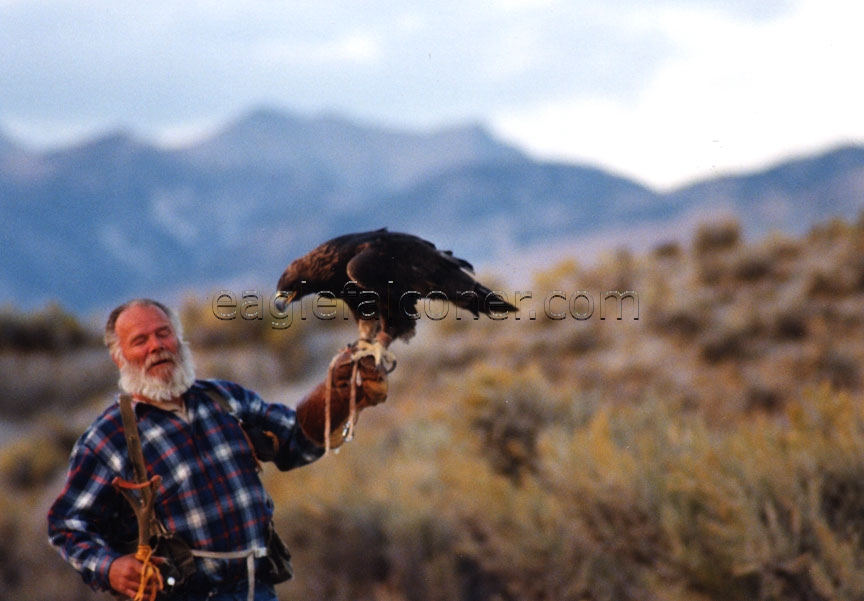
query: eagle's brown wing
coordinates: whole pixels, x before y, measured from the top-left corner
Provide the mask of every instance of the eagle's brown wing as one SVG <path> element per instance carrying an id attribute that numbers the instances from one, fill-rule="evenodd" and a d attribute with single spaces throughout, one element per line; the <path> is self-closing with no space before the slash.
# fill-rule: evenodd
<path id="1" fill-rule="evenodd" d="M 497 298 L 493 307 L 488 302 L 491 291 L 472 276 L 473 268 L 469 262 L 454 256 L 452 252 L 439 250 L 433 243 L 411 234 L 391 232 L 384 228 L 378 230 L 344 235 L 326 242 L 291 264 L 280 280 L 280 289 L 296 290 L 301 282 L 305 284 L 303 292 L 307 294 L 325 289 L 340 295 L 349 281 L 356 285 L 352 298 L 345 299 L 354 313 L 363 338 L 369 339 L 381 328 L 393 338 L 409 339 L 413 334 L 423 300 L 433 292 L 437 301 L 443 297 L 477 316 L 481 313 L 516 311 L 515 307 Z M 372 315 L 372 307 L 378 310 L 377 315 Z"/>

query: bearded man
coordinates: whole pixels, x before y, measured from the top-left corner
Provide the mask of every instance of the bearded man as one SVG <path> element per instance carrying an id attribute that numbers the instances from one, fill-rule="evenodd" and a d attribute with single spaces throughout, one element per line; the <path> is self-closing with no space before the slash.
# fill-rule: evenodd
<path id="1" fill-rule="evenodd" d="M 112 310 L 105 326 L 105 342 L 120 372 L 119 388 L 131 397 L 147 474 L 161 476 L 161 484 L 155 492 L 154 518 L 164 532 L 190 550 L 189 565 L 170 598 L 188 601 L 222 601 L 235 600 L 276 601 L 273 563 L 266 553 L 272 553 L 273 501 L 260 481 L 256 442 L 260 439 L 275 441 L 262 459 L 272 460 L 281 471 L 309 464 L 323 455 L 325 443 L 332 448 L 342 443 L 345 421 L 356 420 L 356 411 L 386 400 L 386 375 L 380 369 L 360 363 L 359 380 L 350 380 L 351 369 L 329 373 L 330 384 L 320 383 L 294 409 L 278 403 L 266 403 L 255 392 L 225 380 L 196 380 L 192 358 L 176 313 L 154 299 L 134 299 Z M 118 401 L 113 403 L 96 419 L 74 446 L 64 489 L 50 509 L 48 519 L 50 541 L 91 587 L 123 597 L 150 601 L 168 594 L 141 586 L 144 563 L 133 553 L 138 527 L 130 503 L 112 483 L 118 478 L 132 482 L 135 474 Z M 152 560 L 158 566 L 170 563 L 169 558 L 157 557 Z"/>

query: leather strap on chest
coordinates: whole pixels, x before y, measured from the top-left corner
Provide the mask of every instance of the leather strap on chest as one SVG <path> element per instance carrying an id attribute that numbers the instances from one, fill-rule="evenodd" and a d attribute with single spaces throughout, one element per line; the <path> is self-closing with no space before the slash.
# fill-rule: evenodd
<path id="1" fill-rule="evenodd" d="M 280 445 L 278 437 L 273 432 L 248 424 L 235 414 L 226 396 L 217 390 L 205 389 L 205 394 L 225 412 L 232 416 L 239 424 L 249 445 L 253 451 L 257 464 L 258 471 L 262 471 L 261 461 L 273 461 L 278 454 Z"/>

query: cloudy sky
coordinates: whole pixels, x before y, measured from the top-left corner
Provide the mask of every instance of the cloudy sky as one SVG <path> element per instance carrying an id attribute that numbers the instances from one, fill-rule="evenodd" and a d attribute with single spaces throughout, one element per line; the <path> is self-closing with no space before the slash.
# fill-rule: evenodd
<path id="1" fill-rule="evenodd" d="M 263 0 L 0 0 L 0 128 L 20 141 L 41 147 L 63 144 L 112 128 L 121 127 L 166 144 L 187 141 L 256 106 L 267 105 L 309 115 L 336 113 L 365 123 L 419 130 L 480 121 L 495 134 L 539 158 L 592 163 L 662 188 L 723 172 L 755 168 L 792 155 L 821 150 L 841 143 L 864 142 L 864 88 L 859 65 L 864 54 L 864 4 L 849 0 L 423 0 L 349 0 L 310 2 Z"/>

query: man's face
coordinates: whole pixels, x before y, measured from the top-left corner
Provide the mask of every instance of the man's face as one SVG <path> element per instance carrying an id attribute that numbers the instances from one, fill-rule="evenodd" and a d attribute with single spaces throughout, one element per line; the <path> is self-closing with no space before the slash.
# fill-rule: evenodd
<path id="1" fill-rule="evenodd" d="M 115 323 L 115 331 L 123 358 L 132 366 L 141 370 L 142 375 L 166 382 L 170 381 L 177 366 L 178 354 L 180 344 L 168 317 L 156 306 L 146 306 L 134 305 L 122 312 Z M 115 359 L 119 368 L 123 366 Z"/>
<path id="2" fill-rule="evenodd" d="M 179 337 L 168 316 L 159 307 L 148 305 L 133 305 L 124 310 L 117 319 L 114 330 L 117 338 L 116 356 L 112 357 L 120 370 L 119 387 L 139 399 L 160 402 L 177 401 L 193 385 L 195 378 L 194 366 L 189 347 Z"/>

